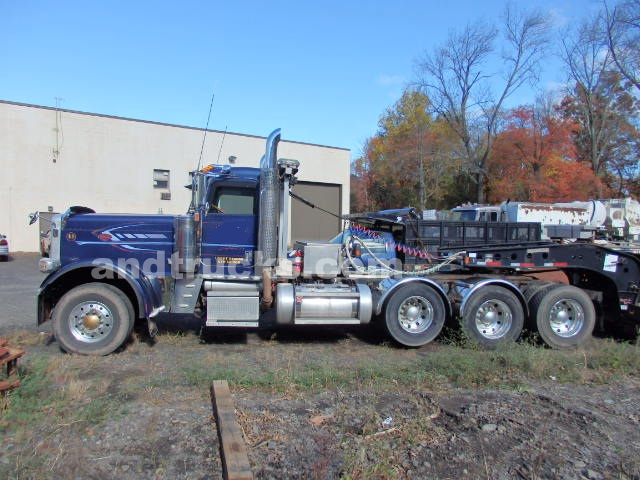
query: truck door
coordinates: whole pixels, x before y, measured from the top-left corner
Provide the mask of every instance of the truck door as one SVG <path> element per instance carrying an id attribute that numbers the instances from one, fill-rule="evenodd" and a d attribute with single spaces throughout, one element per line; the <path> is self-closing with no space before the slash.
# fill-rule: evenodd
<path id="1" fill-rule="evenodd" d="M 206 204 L 202 222 L 201 247 L 201 273 L 219 276 L 235 276 L 248 277 L 254 274 L 254 260 L 257 241 L 257 188 L 251 187 L 230 185 L 222 183 L 216 186 L 211 192 Z"/>

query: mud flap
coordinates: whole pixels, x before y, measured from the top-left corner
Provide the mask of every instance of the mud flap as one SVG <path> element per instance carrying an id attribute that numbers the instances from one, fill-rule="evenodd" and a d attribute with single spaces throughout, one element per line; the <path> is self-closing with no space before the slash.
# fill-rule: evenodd
<path id="1" fill-rule="evenodd" d="M 158 330 L 157 325 L 154 319 L 152 318 L 148 318 L 147 320 L 148 326 L 148 330 L 150 338 L 155 338 L 158 333 Z"/>
<path id="2" fill-rule="evenodd" d="M 165 310 L 165 306 L 161 304 L 161 306 L 154 308 L 148 316 L 147 319 L 149 336 L 153 339 L 157 335 L 158 331 L 157 325 L 154 319 L 159 313 Z"/>

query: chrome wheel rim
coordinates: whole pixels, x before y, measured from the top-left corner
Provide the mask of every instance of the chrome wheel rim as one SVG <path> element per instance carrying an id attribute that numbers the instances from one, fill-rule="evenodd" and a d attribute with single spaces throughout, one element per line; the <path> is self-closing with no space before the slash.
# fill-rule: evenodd
<path id="1" fill-rule="evenodd" d="M 550 310 L 548 319 L 550 328 L 558 337 L 569 338 L 580 332 L 583 327 L 585 318 L 585 312 L 581 305 L 577 302 L 570 299 L 563 298 L 554 303 Z"/>
<path id="2" fill-rule="evenodd" d="M 432 305 L 426 298 L 419 296 L 412 296 L 403 301 L 398 310 L 398 318 L 401 328 L 408 333 L 415 334 L 421 333 L 427 330 L 433 322 L 434 314 L 434 310 Z"/>
<path id="3" fill-rule="evenodd" d="M 80 341 L 90 343 L 97 342 L 109 335 L 113 328 L 113 315 L 111 311 L 105 304 L 98 302 L 85 302 L 74 307 L 69 316 L 69 324 L 70 330 L 74 338 Z"/>
<path id="4" fill-rule="evenodd" d="M 512 312 L 508 305 L 504 301 L 492 299 L 482 303 L 476 312 L 475 319 L 476 328 L 479 334 L 488 339 L 497 339 L 501 338 L 510 331 L 513 319 Z"/>

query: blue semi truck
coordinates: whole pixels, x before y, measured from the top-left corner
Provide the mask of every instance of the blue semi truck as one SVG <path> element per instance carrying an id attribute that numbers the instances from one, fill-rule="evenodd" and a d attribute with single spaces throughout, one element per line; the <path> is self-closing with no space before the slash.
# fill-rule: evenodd
<path id="1" fill-rule="evenodd" d="M 73 207 L 52 219 L 49 256 L 40 260 L 40 269 L 47 274 L 37 295 L 38 323 L 52 321 L 55 338 L 67 353 L 106 355 L 124 346 L 136 322 L 147 322 L 150 334 L 155 333 L 157 314 L 197 314 L 205 327 L 249 328 L 284 325 L 362 325 L 382 321 L 390 337 L 406 347 L 420 347 L 436 338 L 447 321 L 459 324 L 469 339 L 489 349 L 517 339 L 526 325 L 536 329 L 549 345 L 556 348 L 576 347 L 590 337 L 595 327 L 638 326 L 640 259 L 636 253 L 590 244 L 558 244 L 535 237 L 540 225 L 469 222 L 431 222 L 418 219 L 407 212 L 391 211 L 345 217 L 345 231 L 330 242 L 288 242 L 289 208 L 300 162 L 277 158 L 280 130 L 269 135 L 259 169 L 213 164 L 192 173 L 192 201 L 185 215 L 103 215 L 85 207 Z M 567 281 L 562 283 L 540 280 L 538 273 L 547 271 L 565 272 Z"/>

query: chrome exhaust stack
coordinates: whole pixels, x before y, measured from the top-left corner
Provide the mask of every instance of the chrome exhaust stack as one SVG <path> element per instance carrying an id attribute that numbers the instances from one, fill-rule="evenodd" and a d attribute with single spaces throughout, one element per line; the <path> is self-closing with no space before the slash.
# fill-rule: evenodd
<path id="1" fill-rule="evenodd" d="M 276 129 L 268 136 L 265 154 L 261 159 L 260 190 L 260 208 L 258 230 L 258 247 L 256 267 L 262 267 L 263 285 L 263 296 L 262 303 L 265 308 L 269 308 L 273 302 L 273 298 L 271 282 L 271 268 L 276 266 L 278 253 L 279 196 L 279 184 L 277 160 L 277 148 L 281 135 L 280 129 Z"/>
<path id="2" fill-rule="evenodd" d="M 277 162 L 277 145 L 280 140 L 280 129 L 276 129 L 268 137 L 265 154 L 261 159 L 260 190 L 260 206 L 258 248 L 258 266 L 267 267 L 275 265 L 277 256 L 279 211 L 279 186 Z"/>

